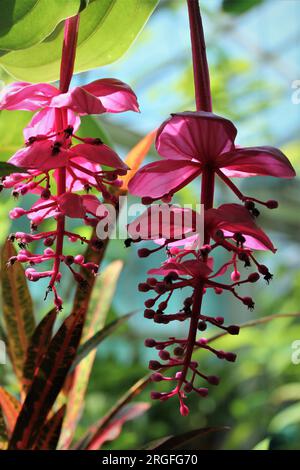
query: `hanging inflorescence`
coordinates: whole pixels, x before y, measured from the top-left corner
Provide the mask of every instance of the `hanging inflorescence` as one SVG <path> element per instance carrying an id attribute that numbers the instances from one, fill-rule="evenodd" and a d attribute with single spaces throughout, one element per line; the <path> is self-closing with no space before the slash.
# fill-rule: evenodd
<path id="1" fill-rule="evenodd" d="M 85 244 L 96 250 L 101 250 L 103 242 L 97 238 L 88 239 L 68 230 L 67 224 L 68 218 L 82 220 L 85 225 L 93 227 L 107 214 L 102 202 L 118 205 L 112 190 L 122 184 L 119 176 L 126 174 L 128 167 L 111 148 L 106 145 L 98 138 L 82 138 L 77 135 L 81 115 L 124 112 L 130 110 L 135 111 L 139 110 L 136 96 L 129 86 L 117 79 L 101 79 L 83 86 L 78 86 L 69 90 L 69 85 L 72 77 L 75 57 L 78 29 L 79 16 L 66 20 L 61 64 L 60 85 L 59 89 L 47 83 L 34 84 L 22 82 L 16 82 L 3 89 L 0 101 L 0 109 L 38 111 L 24 130 L 25 144 L 8 162 L 24 169 L 23 173 L 14 173 L 2 179 L 0 188 L 11 189 L 13 197 L 17 198 L 29 193 L 35 196 L 36 200 L 30 209 L 26 210 L 21 207 L 16 207 L 9 213 L 12 220 L 26 215 L 30 221 L 31 233 L 19 232 L 10 235 L 11 241 L 17 241 L 20 248 L 18 254 L 9 260 L 10 265 L 19 262 L 26 264 L 25 274 L 30 281 L 37 281 L 43 278 L 49 278 L 47 295 L 51 290 L 54 294 L 54 303 L 59 311 L 62 307 L 62 300 L 57 291 L 57 286 L 62 276 L 60 268 L 62 263 L 67 266 L 75 280 L 82 289 L 86 289 L 86 280 L 78 271 L 78 266 L 96 274 L 99 266 L 94 263 L 86 262 L 83 255 L 71 256 L 64 252 L 64 239 Z M 40 230 L 42 222 L 51 217 L 56 223 L 56 229 L 47 232 Z M 36 241 L 43 242 L 45 248 L 42 253 L 33 253 L 27 246 Z M 44 271 L 36 268 L 46 262 L 53 267 Z M 98 199 L 99 193 L 103 199 Z"/>
<path id="2" fill-rule="evenodd" d="M 151 206 L 128 227 L 130 238 L 126 244 L 143 240 L 154 240 L 157 246 L 153 249 L 145 248 L 138 249 L 138 255 L 143 258 L 161 250 L 166 251 L 166 258 L 161 267 L 149 271 L 147 280 L 139 285 L 139 291 L 149 293 L 150 297 L 145 302 L 144 316 L 160 324 L 167 324 L 174 321 L 189 322 L 189 330 L 186 338 L 171 337 L 164 341 L 146 338 L 145 345 L 158 351 L 158 358 L 150 361 L 149 368 L 153 371 L 152 380 L 157 383 L 167 381 L 173 384 L 170 391 L 152 391 L 152 398 L 164 400 L 176 395 L 179 399 L 181 415 L 187 415 L 189 410 L 184 401 L 187 394 L 193 391 L 204 397 L 209 392 L 205 384 L 218 385 L 218 376 L 205 374 L 192 356 L 194 349 L 205 349 L 220 359 L 234 363 L 236 357 L 235 353 L 214 349 L 206 338 L 197 335 L 211 325 L 236 336 L 240 331 L 237 325 L 226 325 L 223 316 L 204 314 L 202 308 L 203 298 L 209 289 L 220 295 L 225 291 L 231 294 L 250 310 L 254 309 L 254 300 L 248 296 L 241 296 L 238 289 L 241 285 L 255 283 L 262 277 L 268 284 L 272 277 L 268 267 L 258 261 L 255 251 L 262 250 L 276 251 L 270 239 L 256 224 L 256 219 L 259 215 L 258 204 L 270 209 L 276 209 L 278 204 L 276 200 L 262 201 L 243 194 L 232 181 L 233 177 L 269 176 L 285 178 L 295 177 L 294 170 L 287 158 L 280 150 L 272 147 L 239 147 L 235 145 L 237 130 L 231 121 L 212 113 L 209 82 L 201 17 L 197 0 L 188 0 L 192 45 L 197 111 L 172 114 L 159 128 L 156 139 L 156 149 L 162 159 L 149 164 L 140 169 L 130 182 L 129 189 L 131 193 L 142 198 L 143 203 Z M 189 224 L 181 224 L 177 221 L 184 220 L 187 210 L 172 204 L 172 196 L 201 174 L 202 180 L 200 201 L 204 211 L 204 237 L 197 232 L 197 222 L 198 214 L 190 210 Z M 215 177 L 227 185 L 240 202 L 225 204 L 213 209 Z M 169 303 L 174 293 L 183 289 L 189 291 L 178 311 L 169 312 Z M 227 253 L 227 260 L 221 267 L 215 268 L 214 258 L 217 247 Z M 158 212 L 169 208 L 170 224 L 163 223 L 163 217 L 156 217 Z M 246 278 L 241 280 L 240 265 L 252 270 Z M 231 271 L 231 284 L 218 279 L 224 275 Z M 161 199 L 162 205 L 152 204 Z"/>

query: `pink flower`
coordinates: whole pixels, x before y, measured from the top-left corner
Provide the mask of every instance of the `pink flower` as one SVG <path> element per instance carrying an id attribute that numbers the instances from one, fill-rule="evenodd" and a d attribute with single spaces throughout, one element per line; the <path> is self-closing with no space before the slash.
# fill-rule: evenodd
<path id="1" fill-rule="evenodd" d="M 207 229 L 211 234 L 212 238 L 222 243 L 222 237 L 226 238 L 232 238 L 238 241 L 238 235 L 241 235 L 244 239 L 242 244 L 247 248 L 253 249 L 268 250 L 272 251 L 274 253 L 276 250 L 268 236 L 257 225 L 247 209 L 243 206 L 238 204 L 224 204 L 217 208 L 213 208 L 206 211 L 205 218 L 205 222 Z"/>
<path id="2" fill-rule="evenodd" d="M 48 171 L 54 169 L 64 167 L 72 167 L 72 160 L 80 158 L 87 162 L 108 166 L 126 173 L 128 167 L 113 150 L 104 144 L 79 144 L 69 149 L 64 148 L 60 145 L 59 140 L 54 143 L 50 140 L 46 140 L 35 142 L 31 145 L 17 151 L 15 155 L 9 159 L 9 163 L 11 163 L 27 170 L 32 170 L 37 169 L 42 172 Z"/>
<path id="3" fill-rule="evenodd" d="M 228 240 L 232 239 L 236 242 L 238 235 L 243 236 L 243 246 L 250 249 L 276 251 L 271 241 L 261 228 L 258 227 L 253 217 L 250 213 L 244 206 L 237 204 L 224 204 L 217 208 L 206 210 L 203 222 L 200 215 L 191 209 L 178 207 L 173 205 L 163 204 L 162 205 L 156 204 L 148 207 L 139 217 L 129 224 L 127 229 L 129 234 L 133 240 L 153 240 L 158 243 L 163 247 L 166 245 L 175 246 L 184 246 L 188 249 L 192 249 L 199 248 L 200 234 L 204 224 L 213 239 L 220 244 L 224 244 L 224 240 Z"/>
<path id="4" fill-rule="evenodd" d="M 277 177 L 290 178 L 295 177 L 295 171 L 287 158 L 280 150 L 273 147 L 254 147 L 242 148 L 236 147 L 234 143 L 237 131 L 232 122 L 224 118 L 208 112 L 199 111 L 174 114 L 162 124 L 158 131 L 156 139 L 156 149 L 163 159 L 149 164 L 139 170 L 130 182 L 129 187 L 132 194 L 145 198 L 157 199 L 171 196 L 201 174 L 204 167 L 213 169 L 221 178 L 229 176 L 247 177 L 257 175 L 265 175 Z"/>
<path id="5" fill-rule="evenodd" d="M 139 109 L 136 96 L 130 87 L 121 81 L 116 79 L 101 79 L 80 87 L 76 87 L 65 93 L 61 93 L 55 86 L 45 83 L 34 84 L 26 82 L 16 82 L 5 87 L 2 92 L 0 98 L 0 110 L 20 110 L 35 111 L 44 108 L 67 108 L 81 115 L 90 114 L 101 114 L 107 112 L 117 113 L 131 110 L 137 112 Z"/>

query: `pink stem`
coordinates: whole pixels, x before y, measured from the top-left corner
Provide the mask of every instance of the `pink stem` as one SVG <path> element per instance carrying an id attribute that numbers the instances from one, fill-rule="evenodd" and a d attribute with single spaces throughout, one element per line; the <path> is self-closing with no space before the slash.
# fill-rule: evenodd
<path id="1" fill-rule="evenodd" d="M 198 111 L 212 112 L 212 104 L 210 86 L 209 72 L 206 54 L 206 48 L 201 16 L 198 0 L 187 0 L 190 28 L 194 77 L 196 107 Z M 186 350 L 184 360 L 184 364 L 180 380 L 178 381 L 177 390 L 179 392 L 186 379 L 192 357 L 197 334 L 198 319 L 201 311 L 202 300 L 204 293 L 204 282 L 200 281 L 194 290 L 193 297 L 193 304 Z M 214 171 L 204 167 L 202 175 L 201 200 L 204 210 L 210 209 L 213 205 L 214 191 Z M 210 236 L 207 230 L 204 230 L 204 244 L 210 243 Z M 208 260 L 206 255 L 204 261 Z"/>
<path id="2" fill-rule="evenodd" d="M 74 68 L 79 22 L 79 15 L 65 20 L 64 39 L 62 53 L 60 73 L 60 92 L 63 93 L 67 92 L 72 78 Z M 49 288 L 53 288 L 59 272 L 61 257 L 63 253 L 63 247 L 65 228 L 65 216 L 60 215 L 57 222 L 57 236 L 55 258 L 52 277 L 49 284 Z M 68 122 L 66 109 L 55 109 L 55 131 L 58 132 L 59 130 L 67 128 Z M 66 168 L 58 168 L 57 189 L 57 196 L 60 196 L 66 192 Z"/>
<path id="3" fill-rule="evenodd" d="M 197 110 L 201 110 L 211 112 L 212 110 L 212 102 L 210 88 L 210 84 L 209 71 L 206 54 L 206 48 L 203 28 L 199 5 L 198 0 L 187 0 L 189 18 L 192 52 L 194 76 L 195 94 Z"/>

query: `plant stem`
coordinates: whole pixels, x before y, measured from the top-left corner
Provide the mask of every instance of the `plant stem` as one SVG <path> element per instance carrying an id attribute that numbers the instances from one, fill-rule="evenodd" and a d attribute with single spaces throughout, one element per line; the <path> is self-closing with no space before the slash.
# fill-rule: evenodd
<path id="1" fill-rule="evenodd" d="M 79 15 L 65 20 L 64 35 L 60 72 L 60 93 L 67 93 L 73 75 L 79 24 Z M 57 234 L 55 258 L 52 277 L 51 278 L 49 286 L 52 290 L 54 286 L 59 270 L 61 258 L 63 251 L 63 247 L 65 227 L 65 215 L 59 215 L 57 222 Z M 67 109 L 55 109 L 55 132 L 59 132 L 63 129 L 67 128 L 68 122 Z M 58 168 L 57 187 L 57 195 L 58 197 L 62 195 L 66 192 L 66 168 Z M 65 140 L 62 145 L 65 146 Z"/>
<path id="2" fill-rule="evenodd" d="M 209 71 L 206 54 L 206 48 L 203 28 L 199 4 L 198 0 L 187 0 L 189 18 L 192 53 L 194 78 L 196 105 L 197 110 L 212 112 L 212 102 L 210 88 L 210 84 Z"/>
<path id="3" fill-rule="evenodd" d="M 201 111 L 212 112 L 212 104 L 210 86 L 209 72 L 206 54 L 206 48 L 201 16 L 198 0 L 187 0 L 189 18 L 193 65 L 196 107 L 197 111 Z M 201 311 L 201 307 L 204 293 L 204 282 L 200 281 L 193 291 L 193 305 L 186 350 L 184 360 L 184 364 L 181 378 L 178 382 L 177 388 L 178 394 L 187 376 L 192 356 L 197 333 L 198 319 Z M 214 171 L 209 168 L 204 168 L 202 174 L 201 197 L 200 201 L 203 209 L 206 210 L 213 206 L 214 190 Z M 204 244 L 208 244 L 210 241 L 209 233 L 204 229 Z M 207 256 L 205 256 L 203 261 L 207 261 Z"/>

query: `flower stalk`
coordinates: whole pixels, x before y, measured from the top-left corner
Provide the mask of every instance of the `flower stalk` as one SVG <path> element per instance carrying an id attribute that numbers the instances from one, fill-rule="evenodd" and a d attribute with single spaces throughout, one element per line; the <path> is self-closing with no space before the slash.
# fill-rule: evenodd
<path id="1" fill-rule="evenodd" d="M 73 75 L 74 66 L 76 54 L 76 50 L 78 34 L 79 22 L 80 17 L 77 14 L 76 16 L 66 19 L 64 27 L 64 37 L 62 49 L 62 53 L 60 71 L 60 77 L 59 88 L 61 93 L 65 93 L 69 90 L 69 86 Z M 63 253 L 63 249 L 65 232 L 65 215 L 61 214 L 57 219 L 56 244 L 55 258 L 54 262 L 53 273 L 50 280 L 48 290 L 50 291 L 54 290 L 56 299 L 58 299 L 55 285 L 59 271 L 61 259 Z M 55 131 L 58 135 L 62 129 L 68 128 L 67 109 L 55 109 Z M 66 193 L 66 168 L 61 167 L 57 171 L 57 197 L 61 196 Z M 62 147 L 67 148 L 67 139 L 64 133 Z"/>
<path id="2" fill-rule="evenodd" d="M 210 85 L 209 70 L 207 59 L 205 40 L 200 9 L 198 0 L 187 0 L 189 19 L 192 54 L 195 95 L 196 107 L 197 111 L 203 111 L 212 112 L 212 102 Z M 188 373 L 196 340 L 198 328 L 198 324 L 204 292 L 204 284 L 201 280 L 193 291 L 193 306 L 192 310 L 187 343 L 188 344 L 184 358 L 184 365 L 181 379 L 178 383 L 177 388 L 179 393 Z M 215 173 L 208 168 L 203 168 L 202 177 L 200 202 L 203 210 L 207 210 L 213 207 Z M 210 245 L 210 236 L 204 225 L 204 244 Z M 202 261 L 207 262 L 208 255 L 205 255 Z"/>

